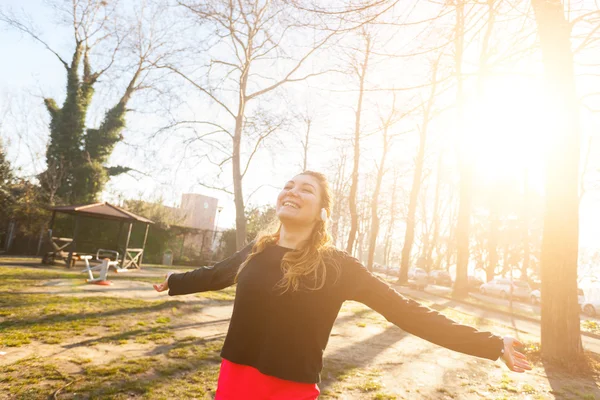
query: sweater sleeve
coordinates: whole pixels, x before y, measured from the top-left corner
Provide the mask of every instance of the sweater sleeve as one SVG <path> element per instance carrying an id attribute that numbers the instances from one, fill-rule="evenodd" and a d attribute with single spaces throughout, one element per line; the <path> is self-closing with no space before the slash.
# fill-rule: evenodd
<path id="1" fill-rule="evenodd" d="M 233 285 L 235 282 L 235 277 L 240 266 L 245 260 L 250 253 L 254 243 L 251 243 L 228 258 L 210 267 L 201 267 L 192 271 L 170 275 L 168 279 L 169 293 L 170 296 L 188 294 L 216 290 L 220 290 Z"/>
<path id="2" fill-rule="evenodd" d="M 471 327 L 457 323 L 436 311 L 404 297 L 384 282 L 372 274 L 356 259 L 346 254 L 343 263 L 343 273 L 347 275 L 348 299 L 361 302 L 382 315 L 389 321 L 405 331 L 433 343 L 455 351 L 474 356 L 495 360 L 499 358 L 504 345 L 502 338 L 489 332 L 483 332 Z"/>

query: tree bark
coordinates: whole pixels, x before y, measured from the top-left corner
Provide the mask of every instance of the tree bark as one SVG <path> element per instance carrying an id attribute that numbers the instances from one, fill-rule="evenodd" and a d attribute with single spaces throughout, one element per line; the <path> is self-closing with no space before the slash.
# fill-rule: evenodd
<path id="1" fill-rule="evenodd" d="M 432 109 L 435 98 L 436 92 L 437 68 L 438 62 L 433 65 L 432 78 L 432 85 L 430 95 L 426 104 L 423 110 L 423 119 L 422 126 L 419 133 L 419 145 L 415 162 L 415 168 L 410 195 L 406 229 L 401 258 L 401 264 L 399 274 L 398 283 L 405 284 L 408 280 L 408 272 L 410 265 L 410 259 L 412 247 L 414 240 L 416 221 L 416 213 L 420 189 L 421 188 L 426 145 L 428 124 L 431 118 Z"/>
<path id="2" fill-rule="evenodd" d="M 332 217 L 332 221 L 333 221 L 331 226 L 332 238 L 334 244 L 337 244 L 338 240 L 341 235 L 339 234 L 341 214 L 342 209 L 343 193 L 345 172 L 346 160 L 346 154 L 342 153 L 340 158 L 340 162 L 338 166 L 334 192 L 335 196 L 335 200 L 333 208 Z"/>
<path id="3" fill-rule="evenodd" d="M 457 256 L 456 275 L 453 290 L 453 296 L 461 297 L 468 294 L 468 278 L 470 221 L 472 202 L 472 166 L 470 160 L 470 155 L 466 149 L 466 140 L 464 129 L 464 105 L 462 67 L 462 60 L 464 41 L 464 4 L 463 0 L 457 0 L 456 6 L 455 59 L 457 83 L 457 123 L 459 135 L 459 164 L 460 176 L 459 199 L 459 206 L 456 229 Z"/>
<path id="4" fill-rule="evenodd" d="M 576 91 L 573 56 L 570 40 L 571 28 L 564 15 L 564 8 L 560 0 L 531 0 L 538 28 L 544 66 L 547 95 L 551 107 L 546 114 L 549 130 L 546 163 L 544 224 L 541 255 L 542 301 L 541 341 L 543 357 L 553 360 L 575 362 L 583 355 L 580 331 L 579 309 L 577 298 L 577 275 L 579 212 L 578 192 L 580 145 L 579 105 Z"/>
<path id="5" fill-rule="evenodd" d="M 364 59 L 358 72 L 360 82 L 359 89 L 359 94 L 355 116 L 354 151 L 354 161 L 352 175 L 352 180 L 349 198 L 349 203 L 351 222 L 346 251 L 350 254 L 352 254 L 358 226 L 357 200 L 358 180 L 359 171 L 360 149 L 361 122 L 362 106 L 364 94 L 364 87 L 371 47 L 371 40 L 368 34 L 365 38 L 365 48 Z"/>
<path id="6" fill-rule="evenodd" d="M 444 151 L 442 150 L 439 155 L 437 163 L 437 174 L 432 219 L 432 233 L 425 257 L 432 265 L 433 253 L 433 249 L 438 246 L 439 242 L 441 219 L 440 201 L 443 170 L 443 161 Z"/>
<path id="7" fill-rule="evenodd" d="M 234 187 L 234 200 L 236 211 L 236 250 L 240 250 L 245 246 L 247 237 L 247 225 L 245 213 L 245 207 L 244 203 L 240 154 L 246 103 L 246 91 L 250 64 L 246 63 L 240 77 L 239 98 L 238 109 L 235 120 L 235 127 L 233 139 L 232 160 L 232 175 Z"/>
<path id="8" fill-rule="evenodd" d="M 528 176 L 528 169 L 525 169 L 524 176 L 524 190 L 521 221 L 522 228 L 523 252 L 523 258 L 521 270 L 521 280 L 526 280 L 528 276 L 528 272 L 530 261 L 530 236 L 529 231 L 530 225 L 529 208 L 530 188 Z"/>
<path id="9" fill-rule="evenodd" d="M 371 222 L 369 242 L 367 267 L 371 272 L 373 269 L 374 255 L 376 247 L 377 238 L 379 231 L 379 226 L 380 222 L 378 214 L 378 208 L 379 196 L 382 180 L 385 173 L 385 166 L 386 158 L 389 146 L 388 135 L 388 128 L 394 113 L 395 103 L 394 100 L 390 116 L 383 130 L 383 149 L 377 174 L 376 183 L 371 204 Z"/>
<path id="10" fill-rule="evenodd" d="M 390 255 L 392 244 L 392 235 L 394 231 L 395 218 L 397 198 L 396 193 L 399 174 L 395 169 L 393 183 L 392 185 L 390 211 L 390 220 L 388 221 L 388 225 L 385 237 L 384 258 L 384 264 L 389 267 L 390 259 Z"/>

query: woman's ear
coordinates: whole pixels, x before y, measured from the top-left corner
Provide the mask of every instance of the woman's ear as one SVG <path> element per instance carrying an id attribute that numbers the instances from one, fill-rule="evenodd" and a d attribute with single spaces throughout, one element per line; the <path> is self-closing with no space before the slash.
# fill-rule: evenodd
<path id="1" fill-rule="evenodd" d="M 321 215 L 320 213 L 321 220 L 325 222 L 326 221 L 327 221 L 328 216 L 327 212 L 325 208 L 322 208 L 321 211 Z"/>

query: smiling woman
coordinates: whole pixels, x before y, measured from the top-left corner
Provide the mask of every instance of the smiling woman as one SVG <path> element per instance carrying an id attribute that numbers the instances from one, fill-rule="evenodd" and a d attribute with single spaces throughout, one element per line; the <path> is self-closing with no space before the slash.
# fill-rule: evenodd
<path id="1" fill-rule="evenodd" d="M 540 82 L 534 80 L 511 76 L 492 79 L 487 85 L 483 95 L 467 104 L 465 111 L 465 127 L 467 139 L 467 154 L 473 161 L 476 177 L 484 181 L 493 182 L 505 179 L 523 178 L 527 172 L 530 187 L 540 194 L 543 190 L 543 158 L 548 131 L 544 116 L 545 102 Z"/>
<path id="2" fill-rule="evenodd" d="M 404 297 L 365 268 L 358 259 L 333 247 L 327 228 L 331 199 L 328 181 L 323 174 L 305 170 L 287 182 L 277 198 L 276 211 L 281 224 L 275 232 L 262 235 L 253 243 L 231 257 L 210 268 L 201 268 L 187 273 L 170 275 L 163 283 L 154 286 L 158 292 L 169 290 L 169 295 L 179 295 L 221 289 L 237 283 L 232 317 L 221 355 L 222 361 L 215 400 L 262 399 L 311 400 L 318 399 L 323 357 L 335 320 L 345 300 L 358 301 L 368 306 L 405 331 L 452 350 L 492 360 L 502 358 L 511 370 L 521 373 L 531 368 L 525 356 L 514 349 L 521 343 L 510 337 L 504 338 L 457 323 L 437 312 Z"/>

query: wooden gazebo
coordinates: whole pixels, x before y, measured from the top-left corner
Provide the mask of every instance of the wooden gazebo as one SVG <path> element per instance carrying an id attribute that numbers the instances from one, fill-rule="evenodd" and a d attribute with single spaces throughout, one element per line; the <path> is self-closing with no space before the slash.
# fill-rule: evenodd
<path id="1" fill-rule="evenodd" d="M 123 248 L 123 252 L 120 262 L 120 268 L 140 268 L 142 260 L 150 224 L 155 224 L 150 220 L 132 213 L 117 206 L 104 202 L 85 205 L 61 206 L 51 208 L 52 216 L 48 233 L 48 238 L 52 246 L 52 250 L 44 255 L 43 262 L 50 262 L 57 258 L 60 259 L 66 259 L 66 263 L 68 267 L 72 266 L 81 254 L 77 253 L 77 246 L 80 218 L 85 217 L 107 220 L 111 220 L 120 223 L 119 228 L 119 232 L 114 243 L 115 249 L 121 248 L 123 228 L 127 225 L 127 233 Z M 57 213 L 69 214 L 75 216 L 75 224 L 72 238 L 61 237 L 53 235 L 53 231 L 55 219 Z M 129 248 L 132 230 L 134 223 L 146 224 L 142 248 Z"/>

